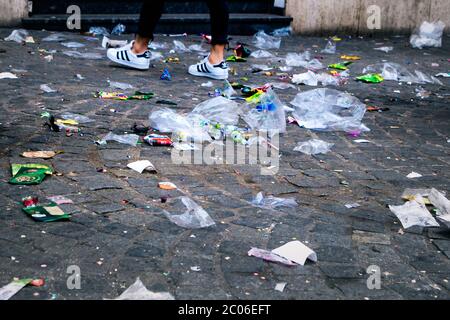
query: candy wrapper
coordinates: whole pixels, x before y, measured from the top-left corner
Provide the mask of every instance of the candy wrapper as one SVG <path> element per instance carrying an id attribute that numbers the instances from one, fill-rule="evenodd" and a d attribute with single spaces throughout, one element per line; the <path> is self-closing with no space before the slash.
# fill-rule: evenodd
<path id="1" fill-rule="evenodd" d="M 12 177 L 8 183 L 19 185 L 34 185 L 39 184 L 45 179 L 46 175 L 50 175 L 54 172 L 50 167 L 46 165 L 34 164 L 12 164 Z"/>
<path id="2" fill-rule="evenodd" d="M 172 79 L 172 77 L 168 69 L 169 68 L 165 68 L 160 78 L 162 80 L 171 81 Z"/>
<path id="3" fill-rule="evenodd" d="M 384 81 L 384 78 L 379 74 L 368 74 L 355 78 L 359 81 L 361 81 L 367 83 L 380 83 Z"/>

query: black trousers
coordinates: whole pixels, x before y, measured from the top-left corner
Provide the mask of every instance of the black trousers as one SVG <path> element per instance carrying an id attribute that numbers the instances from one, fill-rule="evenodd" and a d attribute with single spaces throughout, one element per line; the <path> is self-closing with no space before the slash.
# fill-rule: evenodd
<path id="1" fill-rule="evenodd" d="M 227 44 L 228 32 L 229 14 L 228 5 L 226 0 L 205 0 L 210 10 L 211 28 L 212 44 Z M 138 35 L 144 37 L 149 38 L 153 40 L 155 28 L 162 14 L 164 6 L 165 0 L 144 0 L 143 6 L 141 11 L 139 25 Z"/>

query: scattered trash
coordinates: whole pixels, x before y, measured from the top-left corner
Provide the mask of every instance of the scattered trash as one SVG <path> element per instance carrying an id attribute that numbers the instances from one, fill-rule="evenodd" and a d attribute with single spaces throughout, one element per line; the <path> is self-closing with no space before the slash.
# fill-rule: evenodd
<path id="1" fill-rule="evenodd" d="M 64 34 L 58 33 L 54 33 L 42 39 L 42 41 L 47 42 L 59 42 L 64 41 L 66 40 L 66 36 Z"/>
<path id="2" fill-rule="evenodd" d="M 122 24 L 120 24 L 120 23 L 116 25 L 111 32 L 112 35 L 122 35 L 126 30 L 126 26 Z"/>
<path id="3" fill-rule="evenodd" d="M 354 62 L 350 61 L 345 61 L 347 62 L 343 62 L 334 64 L 331 64 L 327 67 L 329 68 L 339 70 L 344 70 L 342 71 L 348 70 L 348 66 L 352 64 Z"/>
<path id="4" fill-rule="evenodd" d="M 421 84 L 426 83 L 433 83 L 443 85 L 437 78 L 428 76 L 420 71 L 416 70 L 414 75 L 410 72 L 404 67 L 396 63 L 388 62 L 384 62 L 386 63 L 381 63 L 370 65 L 363 69 L 363 73 L 369 73 L 380 74 L 386 80 L 396 81 L 398 82 L 417 83 Z"/>
<path id="5" fill-rule="evenodd" d="M 179 202 L 180 200 L 187 210 L 182 214 L 178 215 L 164 211 L 167 218 L 172 222 L 181 227 L 189 229 L 196 229 L 209 227 L 215 225 L 215 223 L 208 214 L 202 207 L 198 205 L 191 199 L 187 197 L 183 196 L 175 199 Z"/>
<path id="6" fill-rule="evenodd" d="M 36 284 L 38 280 L 28 279 L 17 279 L 6 285 L 1 288 L 0 289 L 0 301 L 3 301 L 8 300 L 16 294 L 27 285 L 33 285 L 32 282 Z"/>
<path id="7" fill-rule="evenodd" d="M 361 205 L 357 203 L 348 203 L 350 204 L 345 204 L 345 206 L 347 209 L 351 209 L 360 207 Z"/>
<path id="8" fill-rule="evenodd" d="M 304 92 L 297 94 L 296 98 L 291 103 L 295 108 L 293 115 L 300 126 L 310 129 L 325 131 L 344 131 L 348 132 L 356 130 L 368 131 L 369 129 L 361 123 L 367 107 L 356 98 L 347 93 L 332 89 L 323 88 Z"/>
<path id="9" fill-rule="evenodd" d="M 202 82 L 201 87 L 205 87 L 210 88 L 214 86 L 214 85 L 211 81 L 207 81 L 209 82 L 203 83 Z"/>
<path id="10" fill-rule="evenodd" d="M 418 173 L 414 172 L 411 172 L 411 173 L 407 175 L 407 178 L 411 179 L 420 178 L 422 177 L 422 175 Z"/>
<path id="11" fill-rule="evenodd" d="M 321 53 L 328 54 L 336 54 L 337 49 L 336 47 L 336 43 L 332 41 L 328 41 L 326 46 L 325 49 L 322 50 Z"/>
<path id="12" fill-rule="evenodd" d="M 276 83 L 271 83 L 272 86 L 277 89 L 283 90 L 290 89 L 288 88 L 297 89 L 295 88 L 297 87 L 292 84 L 287 83 L 283 82 L 274 82 Z"/>
<path id="13" fill-rule="evenodd" d="M 192 110 L 191 114 L 196 114 L 200 115 L 211 122 L 214 122 L 215 124 L 230 125 L 237 125 L 239 121 L 240 107 L 237 103 L 228 99 L 224 97 L 217 97 L 210 99 L 203 102 L 198 105 Z"/>
<path id="14" fill-rule="evenodd" d="M 178 40 L 175 40 L 173 41 L 174 47 L 175 52 L 186 53 L 186 52 L 190 52 L 190 49 L 187 48 L 184 44 L 184 43 Z"/>
<path id="15" fill-rule="evenodd" d="M 133 87 L 131 84 L 119 82 L 111 81 L 108 80 L 109 86 L 112 88 L 123 90 L 125 90 L 132 89 Z"/>
<path id="16" fill-rule="evenodd" d="M 372 74 L 370 73 L 365 75 L 357 77 L 356 79 L 359 81 L 361 81 L 367 83 L 380 83 L 384 81 L 384 78 L 379 74 Z"/>
<path id="17" fill-rule="evenodd" d="M 450 78 L 450 73 L 439 73 L 435 75 L 437 76 L 435 77 L 439 77 Z"/>
<path id="18" fill-rule="evenodd" d="M 366 143 L 370 143 L 370 141 L 365 139 L 357 139 L 353 141 L 356 143 L 360 143 L 358 144 Z"/>
<path id="19" fill-rule="evenodd" d="M 263 193 L 261 192 L 260 191 L 252 201 L 251 204 L 257 207 L 263 208 L 266 209 L 275 209 L 279 207 L 288 207 L 292 208 L 298 206 L 298 205 L 294 198 L 279 198 L 272 196 L 268 196 L 264 197 Z"/>
<path id="20" fill-rule="evenodd" d="M 16 79 L 18 78 L 15 74 L 8 72 L 1 72 L 0 75 L 0 79 Z"/>
<path id="21" fill-rule="evenodd" d="M 318 84 L 318 79 L 315 73 L 311 71 L 308 71 L 308 72 L 300 74 L 294 74 L 292 80 L 293 83 L 298 84 L 302 84 L 310 86 L 317 86 Z"/>
<path id="22" fill-rule="evenodd" d="M 287 284 L 288 283 L 283 282 L 281 283 L 277 283 L 275 287 L 275 290 L 281 292 L 283 292 Z"/>
<path id="23" fill-rule="evenodd" d="M 142 161 L 138 161 L 131 163 L 128 164 L 127 167 L 141 174 L 145 171 L 156 174 L 158 172 L 157 171 L 154 166 L 150 161 L 146 160 L 140 160 Z"/>
<path id="24" fill-rule="evenodd" d="M 171 146 L 174 144 L 173 143 L 170 137 L 163 135 L 152 134 L 145 136 L 144 139 L 145 142 L 152 146 Z"/>
<path id="25" fill-rule="evenodd" d="M 159 188 L 163 190 L 176 190 L 177 188 L 178 187 L 174 184 L 170 182 L 159 182 L 158 185 Z"/>
<path id="26" fill-rule="evenodd" d="M 257 48 L 266 50 L 271 49 L 279 49 L 281 45 L 281 38 L 273 36 L 267 35 L 264 31 L 260 31 L 254 36 L 253 41 L 254 44 Z"/>
<path id="27" fill-rule="evenodd" d="M 248 58 L 251 54 L 252 53 L 250 49 L 249 49 L 243 44 L 239 43 L 234 49 L 235 56 L 237 57 L 244 58 Z"/>
<path id="28" fill-rule="evenodd" d="M 388 53 L 394 50 L 394 47 L 386 46 L 382 47 L 374 48 L 374 50 L 381 51 L 387 53 Z"/>
<path id="29" fill-rule="evenodd" d="M 50 159 L 59 153 L 52 151 L 31 151 L 29 152 L 24 152 L 20 155 L 23 157 L 28 158 L 35 158 Z"/>
<path id="30" fill-rule="evenodd" d="M 311 139 L 311 140 L 304 142 L 298 143 L 297 147 L 294 148 L 294 151 L 298 151 L 308 155 L 310 155 L 325 154 L 329 152 L 334 145 L 333 143 L 328 143 L 324 141 L 317 139 Z"/>
<path id="31" fill-rule="evenodd" d="M 82 59 L 90 59 L 94 60 L 99 59 L 104 59 L 104 58 L 103 54 L 99 53 L 91 52 L 87 52 L 69 51 L 62 51 L 63 54 L 70 57 Z"/>
<path id="32" fill-rule="evenodd" d="M 198 266 L 197 266 L 190 267 L 190 270 L 196 272 L 200 272 L 201 270 L 202 269 Z"/>
<path id="33" fill-rule="evenodd" d="M 342 55 L 340 58 L 347 61 L 356 61 L 361 60 L 361 57 L 360 56 L 348 55 Z"/>
<path id="34" fill-rule="evenodd" d="M 303 266 L 308 259 L 314 262 L 317 262 L 317 256 L 315 252 L 301 242 L 299 241 L 293 241 L 271 251 L 272 252 L 284 258 Z"/>
<path id="35" fill-rule="evenodd" d="M 419 28 L 414 31 L 410 39 L 410 42 L 413 48 L 417 48 L 422 49 L 428 47 L 435 47 L 439 48 L 442 47 L 442 38 L 445 27 L 445 23 L 441 21 L 434 22 L 430 22 L 424 21 Z"/>
<path id="36" fill-rule="evenodd" d="M 277 29 L 272 32 L 272 35 L 278 37 L 290 36 L 292 33 L 292 27 L 290 26 L 286 27 Z"/>
<path id="37" fill-rule="evenodd" d="M 428 198 L 430 202 L 437 210 L 436 214 L 439 216 L 446 216 L 450 215 L 450 201 L 446 198 L 444 194 L 433 188 L 430 192 L 428 196 Z"/>
<path id="38" fill-rule="evenodd" d="M 109 36 L 109 32 L 106 28 L 102 27 L 91 27 L 88 33 L 94 35 L 92 36 L 100 35 Z"/>
<path id="39" fill-rule="evenodd" d="M 133 96 L 129 96 L 123 93 L 117 92 L 109 92 L 99 91 L 94 94 L 95 97 L 103 99 L 120 100 L 124 101 L 133 100 L 149 100 L 153 98 L 154 97 L 154 93 L 150 92 L 146 92 L 136 91 Z"/>
<path id="40" fill-rule="evenodd" d="M 296 266 L 297 264 L 292 262 L 289 260 L 278 255 L 273 253 L 273 252 L 267 250 L 255 248 L 251 248 L 248 253 L 249 256 L 253 256 L 264 260 L 270 262 L 280 263 L 285 265 L 288 266 Z"/>
<path id="41" fill-rule="evenodd" d="M 94 122 L 95 121 L 86 116 L 69 112 L 66 112 L 62 114 L 61 113 L 60 118 L 67 120 L 72 120 L 76 122 L 77 123 L 82 124 Z"/>
<path id="42" fill-rule="evenodd" d="M 164 68 L 163 72 L 160 78 L 161 80 L 165 80 L 170 81 L 172 80 L 172 77 L 168 69 L 169 68 Z"/>
<path id="43" fill-rule="evenodd" d="M 26 214 L 30 216 L 35 220 L 39 222 L 53 222 L 62 220 L 66 220 L 70 219 L 70 215 L 65 213 L 56 203 L 50 203 L 42 206 L 38 205 L 38 201 L 37 198 L 28 197 L 23 199 L 24 206 L 22 209 Z"/>
<path id="44" fill-rule="evenodd" d="M 263 59 L 272 58 L 276 57 L 271 53 L 265 50 L 259 50 L 252 52 L 250 55 L 250 57 L 258 59 Z"/>
<path id="45" fill-rule="evenodd" d="M 29 43 L 34 43 L 34 41 L 33 37 L 30 36 L 27 30 L 23 29 L 19 29 L 17 30 L 13 30 L 11 34 L 7 37 L 3 39 L 6 41 L 13 41 L 19 43 L 24 43 L 22 42 Z"/>
<path id="46" fill-rule="evenodd" d="M 40 87 L 40 89 L 46 93 L 54 93 L 58 91 L 54 89 L 53 89 L 46 84 L 42 84 Z"/>
<path id="47" fill-rule="evenodd" d="M 127 289 L 118 297 L 113 300 L 141 300 L 139 301 L 146 300 L 176 300 L 170 293 L 166 292 L 162 292 L 156 293 L 148 290 L 139 278 L 137 278 L 136 282 Z"/>
<path id="48" fill-rule="evenodd" d="M 50 166 L 41 164 L 12 164 L 11 167 L 12 173 L 12 177 L 8 182 L 12 184 L 23 185 L 32 185 L 39 184 L 45 179 L 46 175 L 53 175 L 53 170 Z"/>
<path id="49" fill-rule="evenodd" d="M 132 134 L 118 135 L 111 132 L 109 132 L 103 139 L 98 142 L 98 143 L 102 145 L 107 143 L 107 141 L 115 141 L 119 143 L 125 144 L 133 146 L 136 146 L 139 140 L 139 136 L 134 134 Z"/>
<path id="50" fill-rule="evenodd" d="M 398 218 L 402 224 L 403 228 L 407 229 L 413 226 L 432 227 L 439 227 L 439 225 L 429 212 L 426 207 L 423 199 L 420 195 L 416 195 L 414 199 L 405 203 L 404 205 L 400 206 L 389 206 L 389 208 Z"/>
<path id="51" fill-rule="evenodd" d="M 58 205 L 71 204 L 73 204 L 73 202 L 72 200 L 65 197 L 66 196 L 56 195 L 58 196 L 53 196 L 47 197 L 47 201 L 48 200 Z"/>
<path id="52" fill-rule="evenodd" d="M 61 43 L 62 46 L 69 48 L 80 48 L 85 47 L 85 45 L 81 43 L 75 42 L 64 42 L 66 43 Z"/>

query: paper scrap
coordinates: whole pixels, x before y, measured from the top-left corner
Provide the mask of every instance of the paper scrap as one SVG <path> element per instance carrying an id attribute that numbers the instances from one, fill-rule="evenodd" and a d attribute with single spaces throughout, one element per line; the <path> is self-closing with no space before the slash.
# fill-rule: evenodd
<path id="1" fill-rule="evenodd" d="M 441 193 L 437 190 L 433 188 L 430 193 L 428 197 L 431 204 L 436 207 L 438 216 L 443 215 L 443 216 L 448 215 L 450 215 L 450 201 Z"/>
<path id="2" fill-rule="evenodd" d="M 175 300 L 173 296 L 169 292 L 164 292 L 156 293 L 148 290 L 139 278 L 137 278 L 136 282 L 127 289 L 118 297 L 113 300 Z"/>
<path id="3" fill-rule="evenodd" d="M 407 175 L 407 178 L 412 179 L 416 178 L 420 178 L 423 176 L 420 174 L 415 172 L 411 172 L 411 173 Z"/>
<path id="4" fill-rule="evenodd" d="M 430 227 L 439 227 L 439 225 L 427 209 L 424 202 L 423 198 L 419 195 L 417 195 L 414 200 L 408 201 L 404 205 L 400 206 L 389 206 L 389 209 L 395 214 L 402 224 L 403 228 L 407 229 L 413 226 Z"/>
<path id="5" fill-rule="evenodd" d="M 277 283 L 275 287 L 275 290 L 281 292 L 283 292 L 287 284 L 286 282 L 281 282 L 283 283 Z"/>
<path id="6" fill-rule="evenodd" d="M 48 200 L 58 205 L 69 204 L 73 204 L 73 202 L 72 200 L 65 197 L 65 196 L 58 195 L 56 196 L 47 197 Z"/>
<path id="7" fill-rule="evenodd" d="M 157 173 L 157 171 L 154 166 L 150 161 L 146 160 L 140 160 L 142 161 L 138 161 L 131 163 L 128 164 L 127 167 L 139 173 L 144 173 L 142 172 L 147 171 L 153 173 Z"/>
<path id="8" fill-rule="evenodd" d="M 0 79 L 16 79 L 18 78 L 15 74 L 8 72 L 1 72 L 0 75 Z"/>
<path id="9" fill-rule="evenodd" d="M 49 159 L 54 157 L 57 153 L 53 151 L 32 151 L 28 152 L 24 152 L 20 155 L 23 157 L 28 158 L 36 158 Z"/>
<path id="10" fill-rule="evenodd" d="M 177 188 L 178 187 L 174 184 L 170 182 L 161 182 L 157 184 L 160 189 L 167 190 L 176 190 Z"/>
<path id="11" fill-rule="evenodd" d="M 259 258 L 260 258 L 266 261 L 280 263 L 289 266 L 294 266 L 298 265 L 285 258 L 279 256 L 270 251 L 262 249 L 255 248 L 251 248 L 248 253 L 249 256 L 253 256 Z"/>
<path id="12" fill-rule="evenodd" d="M 314 262 L 317 262 L 317 254 L 312 250 L 308 247 L 299 241 L 293 241 L 271 251 L 272 252 L 284 258 L 303 266 L 308 259 Z"/>
<path id="13" fill-rule="evenodd" d="M 0 300 L 5 301 L 3 300 L 8 300 L 23 288 L 29 284 L 32 280 L 33 279 L 24 279 L 20 280 L 15 280 L 1 288 L 0 289 Z"/>

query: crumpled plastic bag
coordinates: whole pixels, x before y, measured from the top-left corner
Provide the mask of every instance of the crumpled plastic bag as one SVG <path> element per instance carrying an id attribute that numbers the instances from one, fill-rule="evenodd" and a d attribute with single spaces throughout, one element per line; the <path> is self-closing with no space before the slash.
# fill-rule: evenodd
<path id="1" fill-rule="evenodd" d="M 6 41 L 13 41 L 19 43 L 25 42 L 29 35 L 28 31 L 24 29 L 16 29 L 18 30 L 13 30 L 11 34 L 7 37 L 3 39 Z"/>
<path id="2" fill-rule="evenodd" d="M 247 104 L 243 113 L 242 117 L 252 130 L 278 131 L 280 133 L 286 132 L 286 115 L 283 103 L 279 99 L 275 92 L 271 89 L 266 89 L 268 90 L 255 99 L 251 99 Z"/>
<path id="3" fill-rule="evenodd" d="M 442 82 L 436 78 L 431 76 L 428 76 L 424 73 L 420 71 L 416 70 L 414 74 L 410 72 L 407 68 L 399 64 L 391 62 L 386 62 L 384 63 L 379 63 L 367 66 L 363 69 L 363 73 L 369 73 L 380 74 L 386 80 L 396 81 L 401 82 L 407 82 L 421 84 L 429 83 L 433 83 L 442 85 Z"/>
<path id="4" fill-rule="evenodd" d="M 83 115 L 67 112 L 65 112 L 59 117 L 65 120 L 74 120 L 80 124 L 95 122 L 95 120 L 91 119 L 88 117 Z"/>
<path id="5" fill-rule="evenodd" d="M 291 207 L 289 208 L 297 207 L 298 205 L 294 198 L 280 198 L 272 196 L 268 196 L 264 197 L 263 193 L 259 192 L 256 196 L 251 202 L 252 205 L 260 208 L 269 209 L 275 209 L 279 207 Z"/>
<path id="6" fill-rule="evenodd" d="M 310 86 L 316 86 L 318 85 L 318 81 L 317 77 L 315 73 L 311 71 L 307 71 L 309 72 L 298 74 L 294 74 L 292 80 L 292 82 L 299 85 L 300 84 L 302 84 Z"/>
<path id="7" fill-rule="evenodd" d="M 432 188 L 428 196 L 428 198 L 431 204 L 437 209 L 437 213 L 436 213 L 438 216 L 443 215 L 450 215 L 450 201 L 446 198 L 444 194 L 433 188 Z"/>
<path id="8" fill-rule="evenodd" d="M 111 132 L 109 132 L 101 141 L 102 143 L 106 143 L 108 141 L 115 141 L 119 143 L 125 144 L 133 146 L 136 146 L 139 140 L 139 136 L 134 134 L 132 134 L 118 135 Z"/>
<path id="9" fill-rule="evenodd" d="M 113 300 L 176 300 L 169 292 L 164 292 L 156 293 L 148 290 L 139 278 L 137 278 L 136 282 L 128 288 L 118 297 Z"/>
<path id="10" fill-rule="evenodd" d="M 212 140 L 204 128 L 203 124 L 208 121 L 204 117 L 198 114 L 193 114 L 186 116 L 179 114 L 168 108 L 160 108 L 152 112 L 149 117 L 151 127 L 163 133 L 175 133 L 180 141 L 185 141 L 193 140 L 197 142 L 210 141 Z"/>
<path id="11" fill-rule="evenodd" d="M 417 48 L 422 49 L 428 47 L 435 47 L 439 48 L 442 47 L 442 40 L 443 34 L 445 27 L 445 23 L 441 21 L 430 22 L 424 21 L 419 28 L 414 31 L 410 39 L 410 42 L 413 48 Z"/>
<path id="12" fill-rule="evenodd" d="M 310 155 L 325 154 L 329 152 L 334 145 L 333 143 L 328 143 L 322 140 L 316 139 L 311 139 L 311 140 L 304 142 L 302 142 L 298 143 L 297 147 L 294 148 L 294 151 L 298 151 L 308 155 Z"/>
<path id="13" fill-rule="evenodd" d="M 237 103 L 224 97 L 219 96 L 205 101 L 196 106 L 192 111 L 191 114 L 198 114 L 202 116 L 208 120 L 214 122 L 227 125 L 237 125 L 239 121 L 240 108 Z"/>
<path id="14" fill-rule="evenodd" d="M 66 36 L 64 34 L 58 33 L 54 33 L 42 39 L 42 41 L 47 42 L 57 42 L 64 41 L 66 40 Z"/>
<path id="15" fill-rule="evenodd" d="M 358 99 L 347 93 L 332 89 L 322 88 L 299 93 L 291 103 L 294 107 L 293 115 L 300 126 L 310 129 L 325 131 L 343 131 L 347 132 L 355 130 L 363 130 L 368 131 L 369 129 L 363 126 L 361 122 L 366 112 L 366 106 Z"/>
<path id="16" fill-rule="evenodd" d="M 84 44 L 77 42 L 64 42 L 60 44 L 63 46 L 69 48 L 78 48 L 85 47 L 85 44 Z"/>
<path id="17" fill-rule="evenodd" d="M 336 43 L 330 40 L 327 43 L 326 47 L 321 51 L 321 53 L 328 54 L 336 54 L 337 48 Z"/>
<path id="18" fill-rule="evenodd" d="M 310 86 L 318 86 L 319 82 L 324 86 L 332 85 L 333 86 L 340 86 L 344 84 L 348 81 L 348 77 L 343 73 L 338 76 L 333 76 L 327 73 L 323 73 L 317 74 L 309 70 L 308 72 L 300 74 L 293 74 L 292 82 L 296 84 L 302 84 Z"/>
<path id="19" fill-rule="evenodd" d="M 184 43 L 178 40 L 174 40 L 173 42 L 174 46 L 174 50 L 177 52 L 185 53 L 186 52 L 190 52 L 190 49 L 187 48 Z"/>
<path id="20" fill-rule="evenodd" d="M 103 59 L 104 57 L 101 53 L 91 52 L 87 52 L 69 51 L 63 51 L 62 53 L 67 56 L 75 58 L 84 59 L 93 59 L 91 60 Z"/>
<path id="21" fill-rule="evenodd" d="M 282 37 L 286 36 L 290 36 L 292 34 L 293 30 L 291 26 L 287 26 L 289 27 L 285 27 L 274 30 L 272 33 L 273 36 Z"/>
<path id="22" fill-rule="evenodd" d="M 269 49 L 279 49 L 281 45 L 281 38 L 273 36 L 271 36 L 267 34 L 263 31 L 259 31 L 258 33 L 254 35 L 253 42 L 254 44 L 257 48 L 266 50 Z"/>
<path id="23" fill-rule="evenodd" d="M 182 214 L 177 215 L 177 214 L 170 213 L 164 210 L 164 213 L 169 220 L 179 226 L 184 228 L 191 229 L 196 229 L 209 227 L 215 225 L 215 223 L 206 211 L 192 200 L 189 197 L 183 196 L 176 199 L 176 200 L 181 201 L 187 210 Z"/>
<path id="24" fill-rule="evenodd" d="M 251 53 L 250 56 L 251 57 L 258 59 L 269 58 L 274 58 L 275 56 L 271 53 L 269 51 L 263 50 L 258 50 Z"/>
<path id="25" fill-rule="evenodd" d="M 285 60 L 287 66 L 295 67 L 299 67 L 303 66 L 307 64 L 307 62 L 311 60 L 311 55 L 310 51 L 306 51 L 302 53 L 288 53 Z"/>
<path id="26" fill-rule="evenodd" d="M 112 35 L 122 35 L 126 30 L 126 26 L 124 24 L 120 24 L 120 23 L 116 25 L 111 32 Z"/>
<path id="27" fill-rule="evenodd" d="M 109 36 L 109 30 L 104 27 L 90 27 L 89 32 L 90 34 L 95 35 L 93 36 L 100 35 Z"/>
<path id="28" fill-rule="evenodd" d="M 389 206 L 390 211 L 395 214 L 402 224 L 403 228 L 407 229 L 413 226 L 430 227 L 439 227 L 439 223 L 435 220 L 426 207 L 423 198 L 419 195 L 417 195 L 414 200 L 408 201 L 404 205 L 398 206 Z"/>

